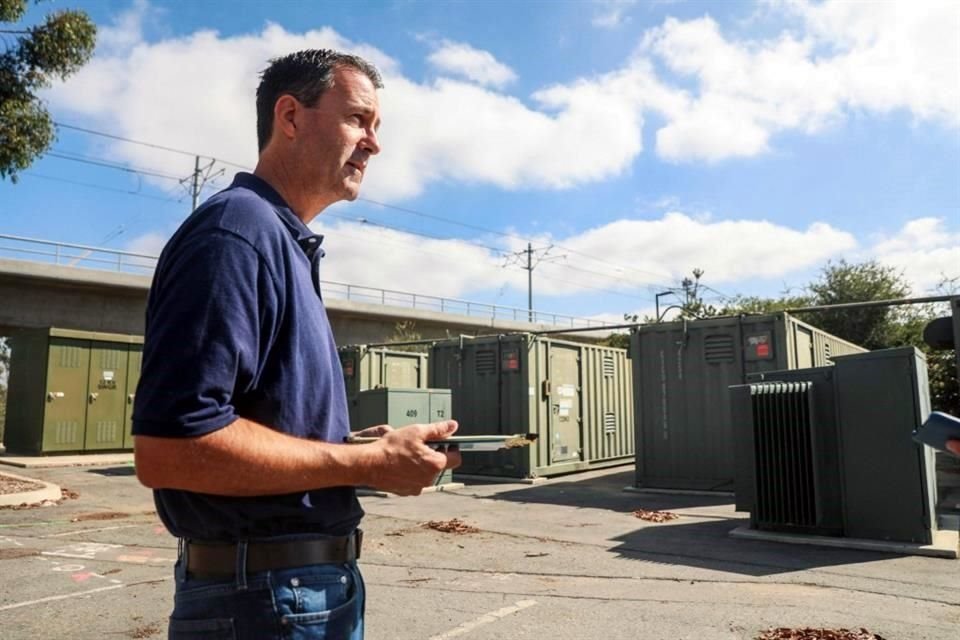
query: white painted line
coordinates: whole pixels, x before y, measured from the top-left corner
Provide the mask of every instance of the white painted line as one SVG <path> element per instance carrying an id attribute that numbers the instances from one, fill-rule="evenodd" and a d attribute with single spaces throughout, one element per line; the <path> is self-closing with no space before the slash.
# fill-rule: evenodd
<path id="1" fill-rule="evenodd" d="M 463 624 L 451 630 L 438 635 L 433 636 L 427 640 L 445 640 L 466 634 L 478 627 L 494 622 L 514 613 L 533 606 L 538 603 L 533 600 L 518 601 L 514 606 L 507 607 L 485 614 L 474 620 Z"/>
<path id="2" fill-rule="evenodd" d="M 107 527 L 88 529 L 83 529 L 64 532 L 42 536 L 42 538 L 50 538 L 63 537 L 71 535 L 98 532 L 109 531 L 145 526 L 141 524 L 134 524 L 132 525 L 122 525 Z"/>
<path id="3" fill-rule="evenodd" d="M 120 584 L 108 586 L 94 589 L 86 591 L 57 596 L 53 596 L 4 606 L 0 606 L 0 612 L 32 605 L 61 600 L 122 588 L 126 585 Z"/>

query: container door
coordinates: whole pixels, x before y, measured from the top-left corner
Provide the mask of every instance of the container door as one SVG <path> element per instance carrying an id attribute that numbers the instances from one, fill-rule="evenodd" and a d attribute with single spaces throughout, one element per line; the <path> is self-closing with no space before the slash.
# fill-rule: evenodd
<path id="1" fill-rule="evenodd" d="M 88 342 L 51 337 L 49 351 L 43 434 L 42 452 L 79 451 L 84 448 L 84 428 L 86 408 L 86 395 L 90 354 Z"/>
<path id="2" fill-rule="evenodd" d="M 796 354 L 796 368 L 801 369 L 809 368 L 814 366 L 813 357 L 813 340 L 812 333 L 807 329 L 801 326 L 796 326 L 795 336 Z"/>
<path id="3" fill-rule="evenodd" d="M 439 390 L 433 389 L 428 392 L 429 402 L 429 422 L 434 422 L 447 420 L 451 419 L 451 394 L 449 390 Z"/>
<path id="4" fill-rule="evenodd" d="M 140 375 L 142 360 L 142 345 L 129 345 L 128 365 L 125 389 L 126 389 L 125 420 L 125 429 L 123 443 L 123 449 L 133 449 L 132 428 L 132 419 L 135 394 Z"/>
<path id="5" fill-rule="evenodd" d="M 86 451 L 99 450 L 120 450 L 124 444 L 127 395 L 126 388 L 128 361 L 128 345 L 102 342 L 92 342 L 90 350 L 90 369 L 87 391 L 87 416 L 85 446 Z"/>
<path id="6" fill-rule="evenodd" d="M 582 460 L 582 441 L 580 407 L 580 361 L 578 348 L 554 344 L 550 346 L 550 386 L 551 408 L 550 431 L 550 448 L 551 464 L 578 460 Z"/>
<path id="7" fill-rule="evenodd" d="M 400 356 L 392 355 L 384 355 L 383 385 L 390 388 L 421 388 L 419 367 L 420 359 L 414 356 Z"/>

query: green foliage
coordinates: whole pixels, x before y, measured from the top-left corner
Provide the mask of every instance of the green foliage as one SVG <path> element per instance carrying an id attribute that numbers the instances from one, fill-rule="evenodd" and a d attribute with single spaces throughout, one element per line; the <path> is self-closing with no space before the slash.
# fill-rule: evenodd
<path id="1" fill-rule="evenodd" d="M 769 314 L 783 311 L 790 308 L 796 308 L 811 305 L 811 297 L 802 295 L 796 296 L 786 296 L 779 298 L 765 298 L 754 296 L 737 295 L 733 299 L 728 299 L 720 310 L 718 315 L 732 315 Z"/>
<path id="2" fill-rule="evenodd" d="M 422 334 L 416 330 L 416 322 L 411 320 L 406 321 L 400 321 L 395 324 L 394 333 L 385 341 L 389 343 L 397 343 L 410 342 L 422 340 Z M 422 344 L 390 346 L 392 350 L 415 352 L 425 352 L 429 350 L 429 345 L 426 343 Z"/>
<path id="3" fill-rule="evenodd" d="M 842 260 L 836 264 L 830 263 L 823 269 L 820 279 L 807 287 L 811 293 L 813 305 L 826 305 L 905 298 L 911 294 L 910 287 L 896 269 L 871 261 L 853 265 Z M 897 313 L 892 306 L 862 309 L 848 309 L 811 313 L 804 319 L 828 332 L 871 350 L 902 345 L 905 334 L 897 328 Z"/>
<path id="4" fill-rule="evenodd" d="M 617 333 L 613 333 L 599 343 L 599 345 L 628 349 L 630 345 L 630 333 Z"/>
<path id="5" fill-rule="evenodd" d="M 95 45 L 96 27 L 83 11 L 63 10 L 50 13 L 42 24 L 22 29 L 1 29 L 0 33 L 16 35 L 15 43 L 11 45 L 6 37 L 0 41 L 6 47 L 0 55 L 0 179 L 9 177 L 13 183 L 17 181 L 17 174 L 30 166 L 34 160 L 48 149 L 55 137 L 52 120 L 44 104 L 36 95 L 37 91 L 51 85 L 53 78 L 64 79 L 79 69 L 90 59 Z M 27 0 L 0 0 L 0 22 L 11 23 L 22 19 L 27 7 Z"/>

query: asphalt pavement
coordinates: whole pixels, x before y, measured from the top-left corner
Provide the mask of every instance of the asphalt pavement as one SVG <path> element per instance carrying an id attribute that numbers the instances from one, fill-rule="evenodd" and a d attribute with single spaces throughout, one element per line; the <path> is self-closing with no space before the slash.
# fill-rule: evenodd
<path id="1" fill-rule="evenodd" d="M 369 594 L 367 609 L 368 640 L 503 640 L 754 639 L 770 627 L 864 628 L 887 640 L 956 640 L 960 635 L 960 560 L 737 539 L 728 534 L 746 522 L 747 514 L 734 512 L 731 497 L 683 495 L 623 491 L 633 480 L 633 467 L 618 468 L 552 479 L 540 484 L 467 482 L 463 488 L 410 498 L 364 496 L 366 538 L 362 564 Z M 59 485 L 77 496 L 54 506 L 25 509 L 0 508 L 0 636 L 3 640 L 163 638 L 172 601 L 172 568 L 177 546 L 156 517 L 150 493 L 137 483 L 129 463 L 114 466 L 34 469 L 16 472 Z M 455 519 L 479 529 L 473 533 L 446 533 L 425 527 L 423 523 Z M 676 513 L 678 518 L 657 523 L 636 518 L 635 510 Z"/>

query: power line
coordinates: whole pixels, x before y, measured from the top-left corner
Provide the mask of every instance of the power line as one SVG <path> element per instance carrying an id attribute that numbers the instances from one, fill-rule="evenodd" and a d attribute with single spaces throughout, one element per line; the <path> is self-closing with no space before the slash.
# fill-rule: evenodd
<path id="1" fill-rule="evenodd" d="M 443 237 L 416 231 L 407 228 L 390 225 L 368 219 L 364 217 L 354 217 L 331 213 L 326 213 L 323 217 L 332 217 L 366 225 L 374 226 L 440 241 L 459 242 L 468 244 L 491 251 L 495 253 L 504 254 L 509 253 L 508 250 L 479 243 L 473 241 L 460 238 Z"/>
<path id="2" fill-rule="evenodd" d="M 359 200 L 390 209 L 433 220 L 503 237 L 520 240 L 525 243 L 529 240 L 516 234 L 499 231 L 455 220 L 409 208 L 360 197 Z M 54 124 L 60 127 L 130 143 L 196 157 L 210 158 L 211 160 L 246 170 L 251 170 L 249 166 L 221 159 L 215 157 L 138 140 L 54 121 Z M 659 278 L 662 274 L 617 264 L 562 245 L 553 245 L 557 248 L 614 268 L 621 271 L 625 270 L 649 276 L 655 276 Z"/>
<path id="3" fill-rule="evenodd" d="M 137 169 L 122 165 L 106 161 L 90 159 L 82 157 L 76 157 L 56 152 L 48 152 L 44 155 L 67 160 L 92 165 L 115 169 L 137 174 L 172 180 L 180 182 L 181 178 L 174 176 L 146 170 Z"/>
<path id="4" fill-rule="evenodd" d="M 170 198 L 158 196 L 153 196 L 148 194 L 111 187 L 78 181 L 30 172 L 24 172 L 19 175 L 21 175 L 53 181 L 66 183 L 89 188 L 120 193 L 123 194 L 162 201 L 173 202 L 179 202 L 174 198 Z"/>

